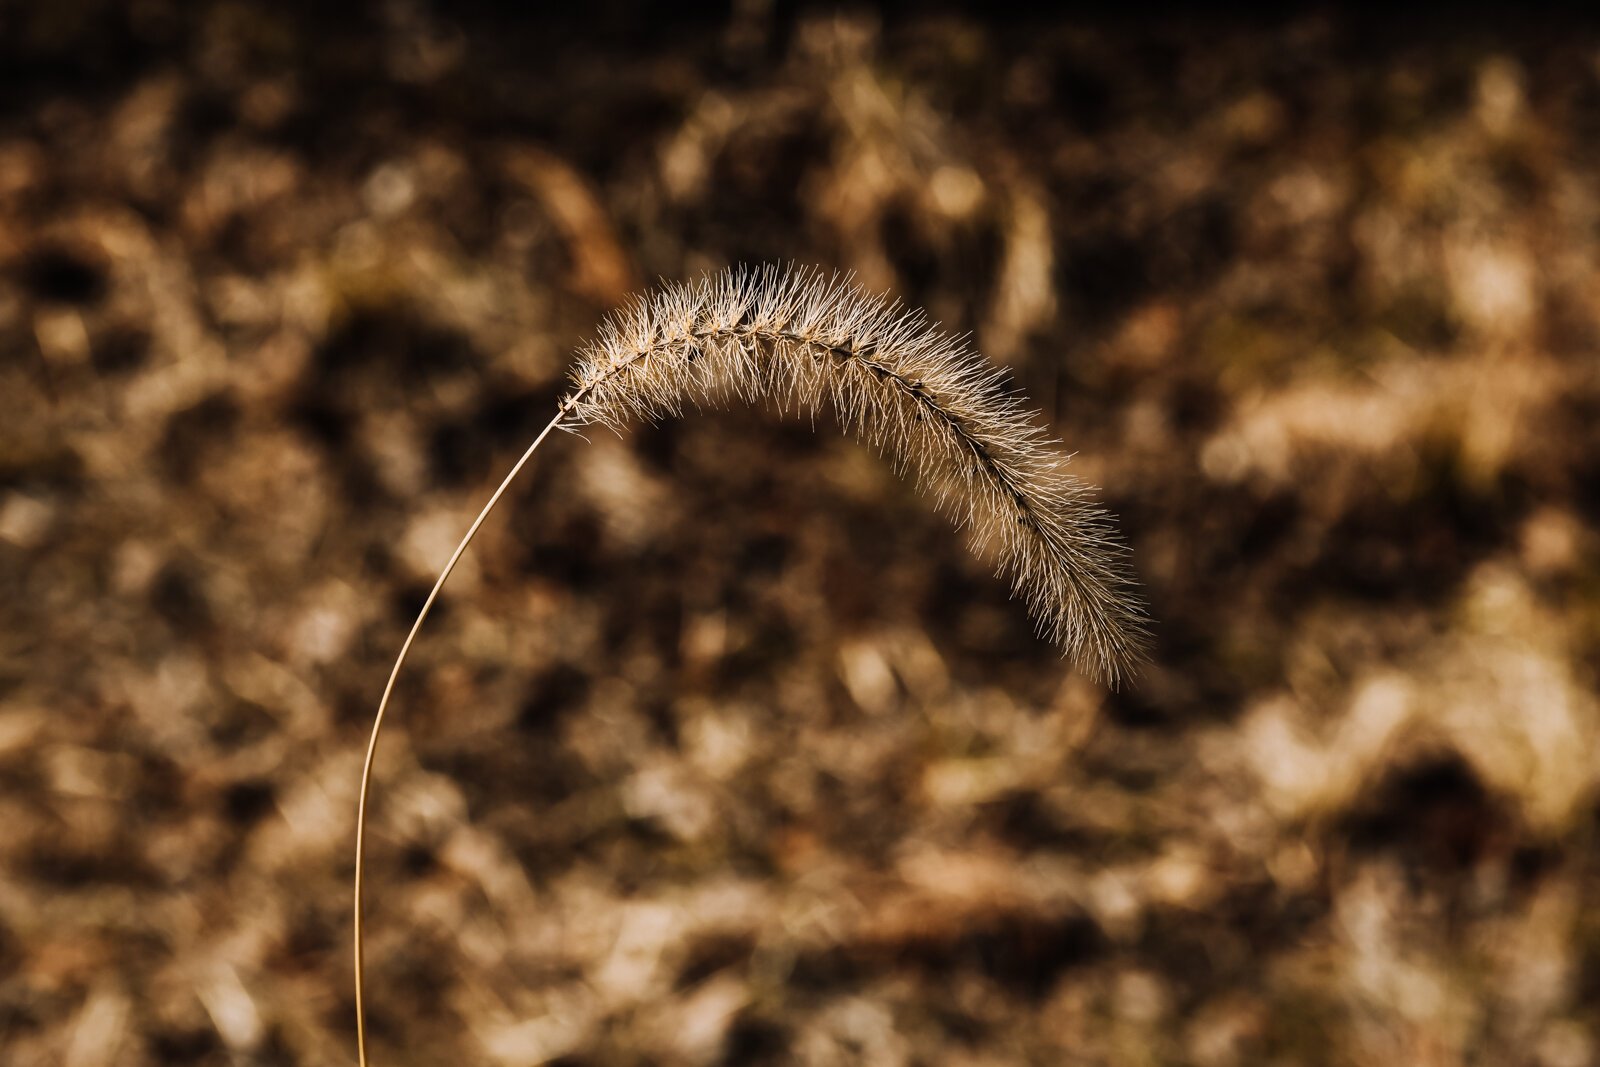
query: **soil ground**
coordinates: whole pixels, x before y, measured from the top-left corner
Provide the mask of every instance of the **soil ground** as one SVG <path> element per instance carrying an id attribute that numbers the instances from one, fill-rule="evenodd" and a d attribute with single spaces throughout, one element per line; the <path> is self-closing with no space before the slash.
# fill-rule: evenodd
<path id="1" fill-rule="evenodd" d="M 368 956 L 374 1064 L 1385 1065 L 1600 1064 L 1600 533 L 1600 35 L 1592 24 L 1458 15 L 1096 18 L 963 9 L 836 12 L 754 2 L 681 11 L 666 25 L 609 3 L 538 17 L 505 5 L 54 2 L 0 6 L 0 1049 L 18 1067 L 353 1063 L 348 927 L 356 782 L 366 730 L 390 662 L 439 563 L 562 392 L 572 351 L 630 291 L 743 261 L 820 264 L 920 306 L 1011 372 L 1125 529 L 1154 621 L 1154 661 L 1116 692 L 1074 674 L 943 518 L 875 456 L 832 428 L 751 409 L 549 443 L 457 573 L 401 684 L 376 783 Z"/>

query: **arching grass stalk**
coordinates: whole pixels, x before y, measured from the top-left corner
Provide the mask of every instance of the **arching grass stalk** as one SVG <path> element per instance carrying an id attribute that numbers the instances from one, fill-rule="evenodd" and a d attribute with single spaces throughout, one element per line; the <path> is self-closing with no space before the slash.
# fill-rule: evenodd
<path id="1" fill-rule="evenodd" d="M 615 429 L 733 400 L 763 400 L 814 415 L 831 406 L 842 424 L 916 478 L 982 549 L 989 549 L 1044 633 L 1081 667 L 1113 685 L 1142 659 L 1147 635 L 1145 617 L 1110 517 L 1089 499 L 1089 488 L 1064 471 L 1065 457 L 1018 399 L 1002 391 L 1003 374 L 962 343 L 929 325 L 924 314 L 864 292 L 849 281 L 814 271 L 767 267 L 756 270 L 736 269 L 650 293 L 603 323 L 598 339 L 580 351 L 569 395 L 488 500 L 445 565 L 403 643 L 379 703 L 362 772 L 357 824 L 354 899 L 354 962 L 359 1063 L 366 1067 L 363 911 L 366 813 L 378 740 L 397 677 L 424 621 L 450 573 L 511 483 L 552 430 L 602 423 Z"/>

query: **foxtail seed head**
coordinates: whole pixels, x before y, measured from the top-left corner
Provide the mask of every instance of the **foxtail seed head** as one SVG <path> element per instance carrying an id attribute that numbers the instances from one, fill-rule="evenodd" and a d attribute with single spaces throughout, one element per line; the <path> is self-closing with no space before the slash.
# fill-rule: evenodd
<path id="1" fill-rule="evenodd" d="M 1002 390 L 1003 373 L 965 345 L 929 324 L 924 314 L 863 291 L 847 279 L 769 266 L 726 270 L 691 283 L 671 284 L 642 297 L 604 322 L 597 339 L 580 351 L 561 426 L 621 425 L 682 414 L 685 408 L 764 399 L 808 413 L 831 407 L 842 424 L 905 470 L 971 533 L 976 546 L 990 550 L 1045 634 L 1082 668 L 1113 684 L 1141 662 L 1147 637 L 1145 617 L 1127 566 L 1127 553 L 1108 514 L 1090 499 L 1089 488 L 1064 470 L 1067 458 L 1018 398 Z"/>

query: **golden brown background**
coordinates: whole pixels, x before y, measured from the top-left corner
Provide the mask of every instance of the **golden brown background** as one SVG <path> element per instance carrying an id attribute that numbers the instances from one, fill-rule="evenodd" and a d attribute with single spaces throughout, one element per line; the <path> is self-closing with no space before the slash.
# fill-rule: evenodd
<path id="1" fill-rule="evenodd" d="M 931 506 L 834 429 L 742 410 L 547 446 L 459 571 L 402 684 L 376 787 L 369 964 L 376 1063 L 527 1065 L 1593 1065 L 1600 1061 L 1600 701 L 1600 33 L 1569 18 L 1422 13 L 1236 15 L 828 11 L 759 2 L 638 13 L 604 2 L 537 17 L 511 5 L 52 2 L 0 6 L 0 1053 L 13 1065 L 349 1064 L 354 1047 L 347 935 L 355 789 L 366 728 L 391 658 L 437 567 L 502 472 L 552 411 L 571 351 L 630 290 L 743 260 L 818 263 L 904 296 L 1012 370 L 1123 523 L 1156 620 L 1155 660 L 1136 684 L 1111 694 L 1073 674 Z"/>

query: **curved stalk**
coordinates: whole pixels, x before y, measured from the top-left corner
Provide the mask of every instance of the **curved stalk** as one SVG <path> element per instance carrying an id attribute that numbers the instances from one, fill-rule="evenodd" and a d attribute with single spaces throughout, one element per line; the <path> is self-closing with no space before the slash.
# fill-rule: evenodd
<path id="1" fill-rule="evenodd" d="M 363 899 L 367 810 L 375 755 L 384 720 L 399 673 L 420 630 L 443 586 L 483 524 L 513 481 L 545 439 L 567 416 L 585 391 L 580 389 L 564 401 L 557 413 L 522 454 L 474 520 L 440 573 L 401 647 L 379 702 L 367 748 L 360 784 L 355 847 L 353 931 L 355 1003 L 359 1066 L 368 1066 L 366 1024 L 364 1005 L 364 962 Z"/>
<path id="2" fill-rule="evenodd" d="M 1114 684 L 1146 656 L 1148 623 L 1112 519 L 1089 499 L 1089 488 L 1066 472 L 1055 443 L 1016 397 L 1002 390 L 1003 373 L 915 312 L 813 269 L 725 270 L 688 285 L 667 285 L 606 320 L 597 340 L 580 350 L 569 396 L 491 496 L 443 569 L 402 646 L 378 706 L 362 774 L 356 840 L 354 941 L 359 1063 L 367 1067 L 362 916 L 366 811 L 377 741 L 399 671 L 441 588 L 487 517 L 543 440 L 558 426 L 621 425 L 681 414 L 685 408 L 762 398 L 805 413 L 831 408 L 843 426 L 887 455 L 947 508 L 979 547 L 988 546 L 1045 634 L 1085 669 Z"/>

